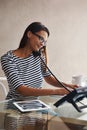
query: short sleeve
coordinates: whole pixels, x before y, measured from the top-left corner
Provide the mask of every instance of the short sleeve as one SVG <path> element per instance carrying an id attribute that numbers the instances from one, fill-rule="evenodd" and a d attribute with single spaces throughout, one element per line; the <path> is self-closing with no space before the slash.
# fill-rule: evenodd
<path id="1" fill-rule="evenodd" d="M 13 87 L 15 89 L 21 85 L 23 85 L 23 81 L 22 83 L 20 76 L 19 78 L 18 68 L 14 61 L 13 57 L 6 55 L 5 55 L 1 57 L 1 63 L 2 69 L 4 72 L 7 78 L 9 85 Z"/>

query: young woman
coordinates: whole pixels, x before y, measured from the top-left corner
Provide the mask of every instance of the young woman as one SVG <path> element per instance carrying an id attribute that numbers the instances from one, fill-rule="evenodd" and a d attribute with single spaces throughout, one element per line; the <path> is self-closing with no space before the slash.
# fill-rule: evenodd
<path id="1" fill-rule="evenodd" d="M 46 43 L 49 36 L 49 32 L 48 28 L 43 25 L 42 23 L 38 22 L 33 22 L 27 27 L 20 42 L 20 43 L 19 47 L 15 50 L 11 50 L 9 51 L 1 57 L 1 62 L 2 68 L 7 78 L 8 83 L 9 87 L 9 91 L 6 99 L 17 98 L 21 98 L 33 96 L 35 97 L 43 95 L 63 95 L 69 93 L 66 89 L 62 88 L 58 82 L 57 81 L 46 68 L 39 56 L 34 56 L 33 53 L 34 52 L 41 50 L 41 56 L 45 63 L 47 64 L 46 47 Z M 46 89 L 41 87 L 43 79 L 49 84 L 53 86 L 58 87 L 58 89 Z M 67 86 L 66 87 L 74 88 L 77 86 L 70 85 L 63 83 Z"/>

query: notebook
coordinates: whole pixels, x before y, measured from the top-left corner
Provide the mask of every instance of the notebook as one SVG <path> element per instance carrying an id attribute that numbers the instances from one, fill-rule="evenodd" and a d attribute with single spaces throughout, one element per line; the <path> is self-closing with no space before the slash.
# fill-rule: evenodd
<path id="1" fill-rule="evenodd" d="M 50 106 L 46 104 L 40 100 L 28 100 L 24 101 L 16 101 L 12 103 L 22 112 L 36 111 L 43 110 L 50 109 Z"/>

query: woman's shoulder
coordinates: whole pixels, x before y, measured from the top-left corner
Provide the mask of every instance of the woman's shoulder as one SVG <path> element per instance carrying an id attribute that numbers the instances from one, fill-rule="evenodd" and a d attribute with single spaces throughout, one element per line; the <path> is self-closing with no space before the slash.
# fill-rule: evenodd
<path id="1" fill-rule="evenodd" d="M 5 60 L 4 59 L 6 60 L 7 59 L 13 59 L 12 50 L 11 50 L 7 52 L 1 56 L 1 60 Z"/>

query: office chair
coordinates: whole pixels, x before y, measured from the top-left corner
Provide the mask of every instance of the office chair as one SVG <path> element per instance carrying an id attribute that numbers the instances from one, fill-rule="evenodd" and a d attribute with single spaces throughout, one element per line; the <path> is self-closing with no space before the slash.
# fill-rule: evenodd
<path id="1" fill-rule="evenodd" d="M 7 91 L 6 87 L 1 81 L 2 80 L 6 80 L 6 78 L 2 77 L 0 77 L 0 97 L 0 101 L 5 100 L 5 98 L 7 95 Z"/>

